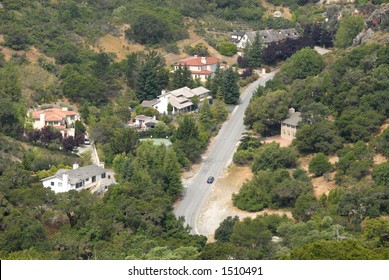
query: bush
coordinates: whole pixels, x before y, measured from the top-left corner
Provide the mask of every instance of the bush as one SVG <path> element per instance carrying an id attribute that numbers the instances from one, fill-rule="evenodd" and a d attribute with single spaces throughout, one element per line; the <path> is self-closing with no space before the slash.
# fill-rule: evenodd
<path id="1" fill-rule="evenodd" d="M 233 162 L 238 165 L 244 165 L 248 164 L 252 162 L 254 156 L 254 152 L 251 150 L 240 150 L 236 152 L 233 157 Z"/>
<path id="2" fill-rule="evenodd" d="M 237 53 L 238 49 L 236 45 L 234 43 L 228 42 L 221 42 L 217 44 L 217 49 L 220 54 L 227 56 L 232 56 Z"/>
<path id="3" fill-rule="evenodd" d="M 281 168 L 291 168 L 296 166 L 297 158 L 297 152 L 292 148 L 286 147 L 288 148 L 282 148 L 276 143 L 270 143 L 272 144 L 267 144 L 260 148 L 259 148 L 258 152 L 255 156 L 254 161 L 252 167 L 253 172 L 257 172 L 261 170 L 267 170 L 265 169 L 275 170 Z"/>
<path id="4" fill-rule="evenodd" d="M 309 172 L 314 173 L 316 177 L 317 176 L 321 176 L 326 173 L 331 171 L 332 169 L 332 165 L 329 161 L 327 156 L 324 155 L 324 153 L 320 153 L 313 157 L 309 164 Z"/>
<path id="5" fill-rule="evenodd" d="M 376 185 L 387 186 L 388 188 L 389 184 L 389 162 L 388 162 L 377 165 L 373 169 L 372 176 L 374 181 Z"/>
<path id="6" fill-rule="evenodd" d="M 177 44 L 175 43 L 171 43 L 167 45 L 166 45 L 164 49 L 166 52 L 176 54 L 180 54 L 180 50 Z"/>

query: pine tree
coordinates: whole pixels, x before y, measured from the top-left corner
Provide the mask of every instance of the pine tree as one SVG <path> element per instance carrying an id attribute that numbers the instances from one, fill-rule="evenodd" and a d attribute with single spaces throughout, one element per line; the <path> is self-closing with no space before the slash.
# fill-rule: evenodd
<path id="1" fill-rule="evenodd" d="M 224 97 L 224 102 L 227 104 L 235 104 L 238 102 L 240 95 L 239 88 L 237 82 L 237 77 L 236 73 L 231 69 L 233 68 L 230 68 L 225 71 L 223 75 L 222 86 L 222 90 Z"/>
<path id="2" fill-rule="evenodd" d="M 262 51 L 263 47 L 261 38 L 260 37 L 259 32 L 257 32 L 255 36 L 254 42 L 251 42 L 253 43 L 247 45 L 244 51 L 244 57 L 247 59 L 249 67 L 260 67 L 262 64 Z"/>
<path id="3" fill-rule="evenodd" d="M 139 73 L 138 79 L 137 81 L 136 92 L 137 98 L 141 101 L 146 100 L 150 100 L 156 98 L 160 93 L 160 87 L 158 83 L 157 76 L 155 69 L 153 69 L 152 64 L 148 61 L 147 61 L 142 68 Z"/>
<path id="4" fill-rule="evenodd" d="M 210 88 L 212 95 L 213 98 L 216 98 L 219 88 L 221 88 L 223 75 L 223 71 L 221 71 L 220 66 L 220 64 L 217 64 L 216 70 L 214 71 L 214 75 L 210 82 Z"/>
<path id="5" fill-rule="evenodd" d="M 178 69 L 174 72 L 172 77 L 171 86 L 172 89 L 176 89 L 181 88 L 186 86 L 191 88 L 193 85 L 193 81 L 191 76 L 191 72 L 188 67 L 189 66 L 184 65 L 184 66 L 179 65 Z"/>

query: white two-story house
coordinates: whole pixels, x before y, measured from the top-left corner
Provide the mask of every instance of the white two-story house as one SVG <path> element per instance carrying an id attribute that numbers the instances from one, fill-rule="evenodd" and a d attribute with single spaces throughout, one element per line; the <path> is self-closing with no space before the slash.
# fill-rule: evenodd
<path id="1" fill-rule="evenodd" d="M 142 106 L 147 107 L 151 107 L 157 110 L 161 114 L 169 114 L 168 109 L 169 103 L 172 107 L 172 114 L 188 112 L 194 110 L 195 107 L 193 102 L 193 98 L 197 97 L 199 103 L 197 104 L 200 105 L 206 99 L 213 99 L 210 95 L 210 90 L 209 90 L 201 86 L 193 89 L 187 87 L 183 87 L 172 91 L 163 90 L 161 95 L 156 99 L 148 101 L 146 100 L 142 102 Z"/>
<path id="2" fill-rule="evenodd" d="M 43 186 L 51 188 L 55 193 L 66 192 L 71 190 L 75 190 L 79 191 L 83 189 L 88 189 L 100 186 L 102 184 L 107 186 L 113 183 L 114 179 L 110 174 L 107 179 L 107 171 L 103 168 L 99 166 L 95 165 L 90 165 L 82 167 L 79 167 L 78 164 L 74 164 L 72 170 L 65 169 L 61 169 L 56 172 L 55 175 L 42 179 Z"/>
<path id="3" fill-rule="evenodd" d="M 219 63 L 219 59 L 212 57 L 204 57 L 192 56 L 194 57 L 190 57 L 183 59 L 182 59 L 174 65 L 174 69 L 175 71 L 181 66 L 187 66 L 191 72 L 192 74 L 192 78 L 195 79 L 200 79 L 200 81 L 204 82 L 210 77 L 211 77 L 216 70 L 218 63 Z"/>

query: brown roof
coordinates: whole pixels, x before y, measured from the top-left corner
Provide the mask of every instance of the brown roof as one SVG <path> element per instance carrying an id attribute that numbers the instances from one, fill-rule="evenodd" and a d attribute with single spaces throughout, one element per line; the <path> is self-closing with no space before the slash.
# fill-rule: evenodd
<path id="1" fill-rule="evenodd" d="M 174 65 L 180 65 L 195 66 L 210 65 L 217 64 L 219 61 L 219 59 L 212 57 L 205 57 L 205 63 L 203 63 L 203 61 L 204 57 L 199 57 L 195 56 L 193 57 L 189 57 L 181 60 Z"/>
<path id="2" fill-rule="evenodd" d="M 74 111 L 67 111 L 63 110 L 60 108 L 51 108 L 49 109 L 41 110 L 33 112 L 32 113 L 33 118 L 35 119 L 39 119 L 41 114 L 45 114 L 45 121 L 60 121 L 64 119 L 68 116 L 75 115 L 79 114 L 78 113 Z"/>

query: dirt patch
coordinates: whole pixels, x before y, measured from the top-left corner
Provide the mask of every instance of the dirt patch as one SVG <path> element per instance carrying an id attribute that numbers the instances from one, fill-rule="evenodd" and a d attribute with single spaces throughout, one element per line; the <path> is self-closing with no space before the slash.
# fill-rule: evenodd
<path id="1" fill-rule="evenodd" d="M 96 52 L 103 51 L 109 53 L 114 53 L 116 56 L 116 61 L 120 61 L 126 58 L 130 53 L 135 52 L 142 51 L 146 48 L 142 45 L 138 44 L 131 44 L 122 36 L 116 37 L 110 34 L 109 34 L 100 38 L 96 44 L 91 48 Z"/>
<path id="2" fill-rule="evenodd" d="M 271 214 L 286 215 L 291 218 L 292 216 L 289 211 L 265 209 L 265 210 L 254 213 L 243 211 L 233 206 L 232 201 L 232 194 L 238 192 L 244 183 L 252 178 L 253 174 L 249 166 L 240 167 L 232 164 L 228 169 L 224 177 L 218 180 L 204 204 L 200 212 L 197 227 L 200 233 L 208 237 L 208 242 L 214 242 L 214 232 L 219 226 L 222 221 L 229 216 L 237 216 L 241 219 L 248 217 L 254 218 L 258 215 Z"/>
<path id="3" fill-rule="evenodd" d="M 178 54 L 169 53 L 164 56 L 166 60 L 166 65 L 169 66 L 186 57 L 188 57 L 189 56 L 185 53 L 183 51 L 186 46 L 194 46 L 197 44 L 201 43 L 208 48 L 210 55 L 210 56 L 218 58 L 220 61 L 225 62 L 230 65 L 235 64 L 237 61 L 238 54 L 231 57 L 224 56 L 219 53 L 216 49 L 209 45 L 207 41 L 197 34 L 195 32 L 193 29 L 189 29 L 191 30 L 188 30 L 189 36 L 189 38 L 177 42 L 177 45 L 182 53 Z"/>
<path id="4" fill-rule="evenodd" d="M 311 160 L 315 155 L 313 154 L 309 154 L 309 155 L 301 157 L 298 160 L 298 164 L 300 168 L 308 172 L 308 174 L 313 177 L 312 178 L 311 183 L 312 181 L 314 195 L 318 198 L 323 194 L 324 194 L 328 195 L 330 191 L 336 187 L 336 183 L 334 179 L 335 177 L 336 171 L 329 173 L 327 178 L 326 179 L 322 176 L 318 177 L 314 177 L 314 174 L 310 173 L 309 172 L 309 163 Z M 329 158 L 329 162 L 334 165 L 340 159 L 336 156 L 330 156 Z"/>
<path id="5" fill-rule="evenodd" d="M 386 157 L 381 154 L 376 154 L 375 156 L 374 154 L 373 161 L 374 165 L 375 165 L 387 162 L 388 161 Z"/>
<path id="6" fill-rule="evenodd" d="M 285 147 L 289 146 L 292 142 L 292 140 L 282 138 L 279 136 L 276 136 L 272 137 L 268 137 L 263 140 L 263 143 L 267 144 L 270 143 L 275 142 L 281 145 L 279 146 L 281 147 Z"/>
<path id="7" fill-rule="evenodd" d="M 25 50 L 17 51 L 10 48 L 4 46 L 0 46 L 0 52 L 4 54 L 5 56 L 5 60 L 8 61 L 15 55 L 21 56 L 25 54 L 28 61 L 32 63 L 36 63 L 40 57 L 44 57 L 51 62 L 55 62 L 54 58 L 51 58 L 44 55 L 44 54 L 34 47 L 30 47 L 29 50 Z M 0 34 L 0 44 L 4 43 L 4 35 Z"/>
<path id="8" fill-rule="evenodd" d="M 265 16 L 270 17 L 274 17 L 274 12 L 276 11 L 280 11 L 283 19 L 284 18 L 290 20 L 292 16 L 292 15 L 288 7 L 282 6 L 275 6 L 271 4 L 264 0 L 260 0 L 260 2 L 261 6 L 265 8 L 267 11 L 266 10 Z"/>
<path id="9" fill-rule="evenodd" d="M 389 127 L 389 119 L 386 119 L 385 123 L 382 125 L 381 125 L 378 135 L 380 135 L 384 132 L 383 131 Z"/>
<path id="10" fill-rule="evenodd" d="M 313 190 L 315 197 L 319 199 L 322 194 L 328 195 L 331 190 L 335 188 L 336 188 L 336 183 L 334 179 L 335 177 L 336 172 L 332 172 L 328 174 L 328 179 L 326 179 L 322 176 L 313 178 L 312 180 Z"/>

